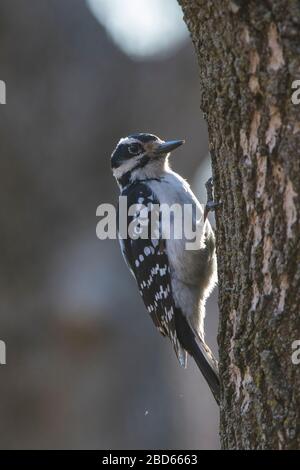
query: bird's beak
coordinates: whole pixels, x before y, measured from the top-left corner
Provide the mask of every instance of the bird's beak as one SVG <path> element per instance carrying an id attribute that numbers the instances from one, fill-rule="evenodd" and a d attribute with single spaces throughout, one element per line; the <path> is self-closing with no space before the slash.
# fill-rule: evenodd
<path id="1" fill-rule="evenodd" d="M 173 141 L 169 141 L 159 144 L 154 151 L 154 154 L 158 155 L 162 154 L 166 154 L 174 150 L 185 143 L 185 141 L 183 140 L 171 140 Z"/>

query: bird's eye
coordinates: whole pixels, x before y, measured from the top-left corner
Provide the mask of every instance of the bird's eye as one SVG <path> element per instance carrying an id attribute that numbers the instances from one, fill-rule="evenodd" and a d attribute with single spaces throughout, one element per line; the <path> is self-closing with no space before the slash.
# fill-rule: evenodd
<path id="1" fill-rule="evenodd" d="M 141 150 L 141 146 L 137 143 L 132 143 L 134 144 L 130 144 L 128 148 L 129 152 L 130 153 L 134 155 L 135 155 L 139 154 Z"/>

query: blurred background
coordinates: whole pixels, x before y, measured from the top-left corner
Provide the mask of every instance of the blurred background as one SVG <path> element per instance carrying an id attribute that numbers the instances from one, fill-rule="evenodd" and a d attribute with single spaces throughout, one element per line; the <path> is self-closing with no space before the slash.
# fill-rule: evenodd
<path id="1" fill-rule="evenodd" d="M 110 155 L 119 137 L 146 130 L 167 139 L 187 139 L 185 147 L 172 156 L 173 168 L 187 178 L 198 194 L 210 172 L 206 129 L 199 106 L 200 98 L 196 60 L 177 0 L 0 0 L 0 79 L 7 83 L 7 105 L 0 105 L 1 196 L 0 337 L 7 345 L 7 365 L 0 365 L 0 448 L 5 449 L 27 448 L 108 449 L 218 449 L 218 409 L 204 381 L 190 359 L 188 370 L 180 368 L 169 342 L 160 336 L 147 315 L 135 284 L 121 256 L 117 241 L 96 239 L 96 207 L 103 202 L 117 204 L 118 190 L 110 171 Z M 208 342 L 216 353 L 217 310 L 216 291 L 208 303 L 206 327 Z"/>

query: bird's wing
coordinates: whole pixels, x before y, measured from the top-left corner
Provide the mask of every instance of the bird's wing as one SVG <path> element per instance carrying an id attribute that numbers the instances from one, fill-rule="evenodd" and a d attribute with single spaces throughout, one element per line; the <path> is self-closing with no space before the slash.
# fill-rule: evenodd
<path id="1" fill-rule="evenodd" d="M 155 325 L 164 336 L 168 336 L 171 341 L 179 361 L 181 365 L 186 366 L 187 358 L 186 352 L 181 345 L 178 339 L 175 320 L 175 314 L 178 309 L 175 304 L 172 292 L 170 269 L 165 240 L 161 238 L 159 211 L 159 203 L 155 195 L 147 185 L 140 183 L 130 190 L 129 194 L 122 194 L 128 196 L 127 201 L 128 207 L 133 204 L 139 204 L 136 209 L 135 214 L 128 216 L 128 223 L 138 227 L 138 222 L 142 220 L 141 224 L 149 229 L 147 238 L 138 237 L 135 239 L 128 238 L 122 240 L 119 234 L 122 251 L 128 265 L 133 273 L 138 285 L 140 293 L 147 309 Z M 156 233 L 151 236 L 150 231 L 150 225 L 151 217 L 157 221 Z"/>

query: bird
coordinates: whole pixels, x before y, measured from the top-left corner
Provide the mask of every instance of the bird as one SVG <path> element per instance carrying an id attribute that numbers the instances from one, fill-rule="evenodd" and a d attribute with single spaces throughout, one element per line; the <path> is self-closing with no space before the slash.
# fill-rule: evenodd
<path id="1" fill-rule="evenodd" d="M 220 386 L 218 368 L 218 363 L 205 341 L 204 332 L 205 303 L 217 281 L 217 270 L 214 232 L 206 216 L 208 211 L 214 209 L 218 204 L 209 199 L 204 212 L 201 205 L 185 179 L 171 169 L 169 159 L 171 152 L 184 144 L 185 140 L 163 140 L 153 134 L 144 132 L 130 135 L 119 140 L 111 156 L 111 168 L 120 190 L 120 196 L 127 199 L 127 207 L 134 208 L 126 213 L 126 234 L 122 233 L 118 225 L 118 238 L 123 256 L 128 267 L 138 284 L 138 288 L 150 317 L 161 334 L 169 338 L 181 366 L 186 367 L 188 354 L 193 358 L 204 377 L 216 401 L 220 403 Z M 195 249 L 187 249 L 187 239 L 185 234 L 177 238 L 173 235 L 165 236 L 161 214 L 163 205 L 172 206 L 174 203 L 182 207 L 191 207 L 193 224 L 198 236 Z M 153 220 L 156 224 L 154 232 L 147 232 L 145 236 L 141 236 L 142 228 Z M 207 185 L 207 193 L 212 196 L 212 178 Z M 179 224 L 175 215 L 171 221 L 172 228 Z M 119 201 L 118 211 L 122 208 Z M 198 219 L 195 214 L 202 215 Z M 133 228 L 129 234 L 129 227 Z"/>

